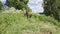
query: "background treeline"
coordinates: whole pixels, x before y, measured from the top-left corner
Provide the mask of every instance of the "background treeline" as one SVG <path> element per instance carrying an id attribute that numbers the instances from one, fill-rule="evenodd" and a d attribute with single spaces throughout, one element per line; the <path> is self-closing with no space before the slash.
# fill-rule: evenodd
<path id="1" fill-rule="evenodd" d="M 45 15 L 54 17 L 56 19 L 59 21 L 60 21 L 60 0 L 44 0 L 44 8 L 45 10 L 44 11 Z"/>
<path id="2" fill-rule="evenodd" d="M 17 9 L 24 9 L 22 8 L 26 9 L 29 8 L 27 4 L 29 0 L 6 0 L 5 6 L 6 5 L 10 7 L 13 7 Z M 2 3 L 0 1 L 0 10 L 2 7 Z"/>
<path id="3" fill-rule="evenodd" d="M 27 9 L 28 8 L 27 4 L 29 0 L 6 0 L 6 5 L 10 7 L 15 7 L 17 9 L 23 9 L 23 8 Z"/>

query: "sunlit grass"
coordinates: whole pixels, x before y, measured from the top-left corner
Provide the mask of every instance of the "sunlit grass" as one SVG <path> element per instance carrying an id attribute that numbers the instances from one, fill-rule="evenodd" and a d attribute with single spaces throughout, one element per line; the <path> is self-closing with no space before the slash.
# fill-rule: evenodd
<path id="1" fill-rule="evenodd" d="M 24 16 L 23 12 L 19 12 L 21 13 L 0 13 L 0 34 L 48 34 L 46 33 L 50 34 L 51 33 L 56 34 L 60 34 L 60 28 L 59 27 L 60 23 L 52 17 L 47 16 L 43 15 L 36 14 L 32 14 L 32 17 L 27 19 L 26 16 Z"/>

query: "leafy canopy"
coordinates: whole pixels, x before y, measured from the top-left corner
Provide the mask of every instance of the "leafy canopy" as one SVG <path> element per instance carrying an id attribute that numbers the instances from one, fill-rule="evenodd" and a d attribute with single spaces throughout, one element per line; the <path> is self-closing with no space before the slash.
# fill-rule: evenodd
<path id="1" fill-rule="evenodd" d="M 15 7 L 17 9 L 23 9 L 23 8 L 27 9 L 28 7 L 27 3 L 28 3 L 29 0 L 7 0 L 6 5 L 10 7 Z"/>

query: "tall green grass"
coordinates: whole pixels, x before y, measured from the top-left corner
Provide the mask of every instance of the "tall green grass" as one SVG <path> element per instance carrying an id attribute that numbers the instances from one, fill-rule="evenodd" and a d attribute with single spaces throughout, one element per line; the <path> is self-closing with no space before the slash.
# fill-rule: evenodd
<path id="1" fill-rule="evenodd" d="M 21 13 L 0 13 L 0 34 L 43 34 L 44 32 L 49 34 L 51 32 L 54 34 L 60 34 L 60 28 L 59 30 L 60 24 L 58 21 L 51 17 L 43 15 L 33 14 L 32 17 L 27 19 L 25 15 L 24 17 L 24 15 L 21 11 Z M 45 28 L 40 28 L 43 27 L 43 24 L 48 24 L 46 25 L 50 24 L 52 26 L 50 27 L 55 26 L 56 26 L 56 28 L 54 27 L 53 29 Z M 42 26 L 40 25 L 42 22 Z M 56 29 L 57 27 L 57 31 Z M 54 31 L 54 29 L 55 29 L 55 30 Z"/>

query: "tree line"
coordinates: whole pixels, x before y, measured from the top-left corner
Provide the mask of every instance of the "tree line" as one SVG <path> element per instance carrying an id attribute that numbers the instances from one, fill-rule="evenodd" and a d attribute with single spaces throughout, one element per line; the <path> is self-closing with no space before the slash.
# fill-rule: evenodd
<path id="1" fill-rule="evenodd" d="M 50 16 L 53 17 L 59 21 L 60 21 L 60 0 L 44 0 L 44 13 L 46 16 Z"/>
<path id="2" fill-rule="evenodd" d="M 27 9 L 29 8 L 27 4 L 29 0 L 6 0 L 5 6 L 6 5 L 9 7 L 13 7 L 17 9 L 24 9 L 22 8 Z M 2 8 L 2 4 L 0 0 L 0 10 Z"/>

